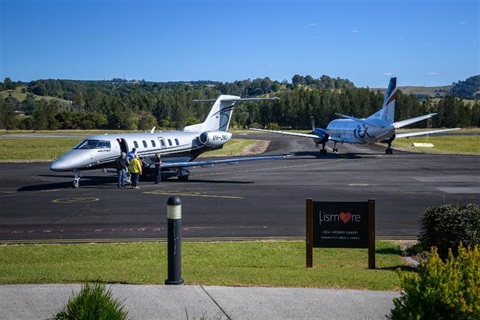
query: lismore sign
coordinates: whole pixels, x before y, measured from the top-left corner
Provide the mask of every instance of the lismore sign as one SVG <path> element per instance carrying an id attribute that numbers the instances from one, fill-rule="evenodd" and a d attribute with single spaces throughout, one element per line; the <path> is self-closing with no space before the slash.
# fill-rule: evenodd
<path id="1" fill-rule="evenodd" d="M 375 232 L 375 200 L 370 200 L 363 202 L 318 202 L 311 199 L 306 199 L 307 219 L 307 267 L 309 264 L 309 255 L 313 247 L 330 248 L 369 248 L 369 266 L 374 268 Z"/>

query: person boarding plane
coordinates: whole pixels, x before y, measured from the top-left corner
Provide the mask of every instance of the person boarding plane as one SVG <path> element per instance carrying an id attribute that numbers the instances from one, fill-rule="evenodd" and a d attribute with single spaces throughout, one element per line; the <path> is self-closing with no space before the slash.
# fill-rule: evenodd
<path id="1" fill-rule="evenodd" d="M 153 128 L 150 132 L 142 133 L 109 134 L 89 136 L 84 140 L 53 162 L 49 168 L 53 171 L 73 171 L 74 175 L 73 186 L 78 189 L 82 170 L 113 168 L 116 159 L 120 154 L 134 148 L 138 156 L 144 159 L 148 166 L 154 167 L 152 160 L 156 153 L 160 153 L 162 158 L 161 170 L 176 170 L 179 180 L 187 180 L 190 172 L 185 168 L 199 166 L 209 166 L 222 163 L 233 164 L 238 162 L 271 159 L 285 158 L 285 155 L 253 157 L 235 158 L 216 160 L 194 161 L 200 154 L 210 150 L 221 149 L 225 143 L 231 139 L 232 135 L 228 130 L 235 102 L 244 101 L 251 101 L 274 100 L 279 98 L 242 98 L 230 95 L 220 95 L 217 99 L 199 100 L 193 100 L 197 102 L 215 102 L 204 122 L 194 125 L 190 125 L 179 131 L 155 132 Z"/>
<path id="2" fill-rule="evenodd" d="M 366 118 L 357 118 L 341 114 L 336 114 L 346 119 L 337 119 L 332 121 L 328 124 L 326 129 L 320 128 L 316 128 L 312 123 L 312 132 L 306 134 L 262 129 L 250 128 L 250 130 L 261 131 L 279 134 L 311 138 L 318 144 L 322 145 L 320 152 L 321 156 L 326 154 L 325 144 L 330 140 L 334 142 L 333 152 L 338 152 L 337 143 L 367 144 L 371 144 L 380 142 L 389 144 L 385 154 L 392 154 L 393 152 L 391 145 L 395 138 L 399 138 L 431 134 L 460 129 L 456 128 L 395 134 L 396 129 L 400 128 L 413 123 L 430 118 L 437 113 L 433 113 L 400 121 L 394 123 L 394 117 L 396 94 L 396 77 L 390 79 L 382 107 L 379 111 Z"/>

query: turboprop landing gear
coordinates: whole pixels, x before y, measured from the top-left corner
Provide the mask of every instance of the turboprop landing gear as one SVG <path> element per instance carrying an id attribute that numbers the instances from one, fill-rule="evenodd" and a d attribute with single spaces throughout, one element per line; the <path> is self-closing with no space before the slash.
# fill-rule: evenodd
<path id="1" fill-rule="evenodd" d="M 391 142 L 393 141 L 389 141 L 388 144 L 388 146 L 385 151 L 387 155 L 388 154 L 393 154 L 393 149 L 391 147 Z"/>
<path id="2" fill-rule="evenodd" d="M 395 138 L 395 135 L 393 135 L 393 136 L 381 142 L 389 144 L 388 145 L 388 146 L 385 151 L 386 154 L 393 154 L 393 150 L 391 146 L 392 143 Z"/>
<path id="3" fill-rule="evenodd" d="M 332 150 L 334 153 L 338 153 L 337 143 L 338 142 L 334 141 L 334 146 Z"/>
<path id="4" fill-rule="evenodd" d="M 320 155 L 325 155 L 327 154 L 327 150 L 325 148 L 325 142 L 322 143 L 322 148 L 320 150 Z"/>

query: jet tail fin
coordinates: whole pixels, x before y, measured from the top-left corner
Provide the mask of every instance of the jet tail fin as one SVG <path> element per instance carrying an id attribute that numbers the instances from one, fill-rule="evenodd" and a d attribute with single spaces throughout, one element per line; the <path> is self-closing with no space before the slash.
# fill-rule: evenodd
<path id="1" fill-rule="evenodd" d="M 220 95 L 217 99 L 195 100 L 193 102 L 214 102 L 214 103 L 206 119 L 203 123 L 187 126 L 184 129 L 184 131 L 193 132 L 218 131 L 228 131 L 229 126 L 235 102 L 244 101 L 278 100 L 278 97 L 270 98 L 242 98 L 237 96 L 229 95 Z"/>
<path id="2" fill-rule="evenodd" d="M 385 96 L 385 98 L 381 109 L 366 119 L 380 119 L 388 122 L 393 124 L 394 118 L 395 106 L 395 102 L 397 94 L 396 87 L 396 77 L 392 77 L 390 80 Z"/>

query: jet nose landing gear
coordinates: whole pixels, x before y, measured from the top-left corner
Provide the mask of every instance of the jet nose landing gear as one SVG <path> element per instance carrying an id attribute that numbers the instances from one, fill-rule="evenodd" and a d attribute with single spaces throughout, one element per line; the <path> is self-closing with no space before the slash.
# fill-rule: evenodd
<path id="1" fill-rule="evenodd" d="M 72 183 L 74 188 L 79 188 L 79 184 L 81 176 L 81 172 L 77 170 L 75 170 L 73 171 L 74 175 L 74 178 Z"/>

